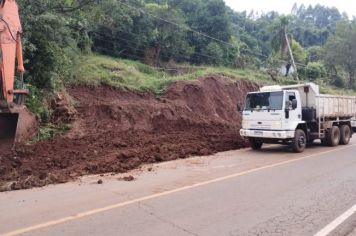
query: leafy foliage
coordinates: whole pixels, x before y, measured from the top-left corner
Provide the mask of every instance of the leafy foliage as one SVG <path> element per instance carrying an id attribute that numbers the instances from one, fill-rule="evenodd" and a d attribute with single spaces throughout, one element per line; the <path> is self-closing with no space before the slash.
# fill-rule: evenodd
<path id="1" fill-rule="evenodd" d="M 356 38 L 356 22 L 347 22 L 343 21 L 338 24 L 335 35 L 329 38 L 329 39 L 325 46 L 326 50 L 326 55 L 325 60 L 328 65 L 332 65 L 337 74 L 337 66 L 343 69 L 348 75 L 348 86 L 352 87 L 355 86 L 356 66 L 356 44 L 355 46 Z"/>
<path id="2" fill-rule="evenodd" d="M 306 68 L 306 75 L 308 80 L 314 81 L 319 78 L 324 78 L 326 75 L 326 71 L 323 65 L 319 62 L 309 62 Z"/>

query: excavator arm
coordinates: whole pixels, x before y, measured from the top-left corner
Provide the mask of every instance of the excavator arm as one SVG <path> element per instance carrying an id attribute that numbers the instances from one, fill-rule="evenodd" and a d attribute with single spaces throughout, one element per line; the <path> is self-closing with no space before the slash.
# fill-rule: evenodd
<path id="1" fill-rule="evenodd" d="M 2 0 L 0 7 L 0 36 L 1 58 L 1 69 L 2 98 L 8 105 L 14 102 L 14 98 L 18 91 L 14 90 L 15 70 L 15 62 L 17 57 L 17 70 L 21 78 L 24 72 L 22 49 L 21 34 L 21 25 L 18 10 L 17 4 L 15 0 Z"/>
<path id="2" fill-rule="evenodd" d="M 29 136 L 33 131 L 36 126 L 36 120 L 34 116 L 28 112 L 25 106 L 25 98 L 29 92 L 24 88 L 23 77 L 24 71 L 21 34 L 22 30 L 20 20 L 18 6 L 15 0 L 0 0 L 0 153 L 4 146 L 7 148 L 12 147 L 15 141 L 21 141 Z M 15 89 L 15 78 L 17 74 L 19 81 L 19 88 Z M 17 62 L 17 69 L 16 66 L 16 60 Z"/>

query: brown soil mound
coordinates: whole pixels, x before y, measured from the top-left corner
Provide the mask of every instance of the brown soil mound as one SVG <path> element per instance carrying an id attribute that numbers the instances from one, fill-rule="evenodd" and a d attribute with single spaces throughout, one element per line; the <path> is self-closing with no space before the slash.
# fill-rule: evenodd
<path id="1" fill-rule="evenodd" d="M 257 89 L 257 85 L 246 81 L 234 81 L 221 77 L 208 77 L 186 82 L 182 81 L 172 84 L 163 96 L 157 97 L 151 93 L 140 93 L 125 91 L 104 86 L 94 88 L 86 87 L 76 87 L 68 88 L 68 92 L 77 102 L 77 116 L 72 129 L 67 135 L 33 145 L 18 147 L 13 155 L 0 157 L 0 184 L 4 190 L 26 188 L 54 183 L 61 183 L 85 174 L 96 174 L 112 172 L 124 172 L 138 167 L 143 163 L 152 163 L 188 157 L 194 155 L 206 155 L 222 151 L 246 147 L 246 141 L 240 138 L 239 133 L 241 117 L 236 110 L 237 100 L 243 101 L 247 92 Z"/>

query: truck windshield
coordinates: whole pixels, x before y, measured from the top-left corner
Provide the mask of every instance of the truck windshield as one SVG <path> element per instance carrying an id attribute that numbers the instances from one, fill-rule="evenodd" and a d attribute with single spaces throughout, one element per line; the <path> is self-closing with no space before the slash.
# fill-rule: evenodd
<path id="1" fill-rule="evenodd" d="M 283 91 L 279 91 L 277 92 L 268 92 L 254 93 L 248 94 L 246 99 L 245 110 L 282 110 L 283 102 Z"/>

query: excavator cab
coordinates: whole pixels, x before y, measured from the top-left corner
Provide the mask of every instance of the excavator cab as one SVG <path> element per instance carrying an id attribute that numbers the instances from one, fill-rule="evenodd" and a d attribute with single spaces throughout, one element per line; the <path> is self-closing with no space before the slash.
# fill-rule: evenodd
<path id="1" fill-rule="evenodd" d="M 24 72 L 22 48 L 21 35 L 21 26 L 18 9 L 18 6 L 15 0 L 0 0 L 0 155 L 1 152 L 10 148 L 17 142 L 21 142 L 30 136 L 34 131 L 37 122 L 35 116 L 29 112 L 25 106 L 25 98 L 29 91 L 24 88 L 23 77 Z M 19 78 L 19 88 L 15 88 L 15 71 L 16 70 Z M 17 70 L 15 69 L 16 65 L 17 60 Z"/>

